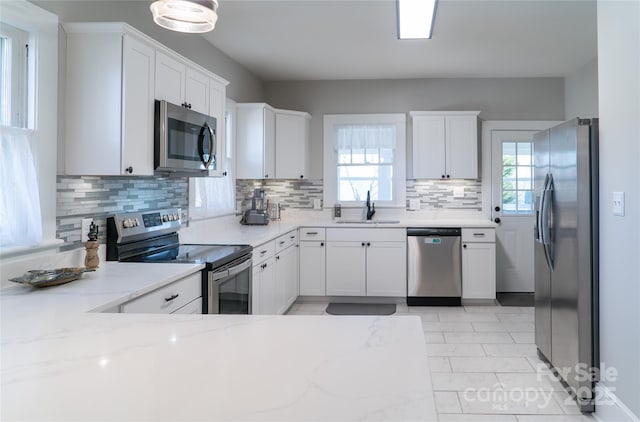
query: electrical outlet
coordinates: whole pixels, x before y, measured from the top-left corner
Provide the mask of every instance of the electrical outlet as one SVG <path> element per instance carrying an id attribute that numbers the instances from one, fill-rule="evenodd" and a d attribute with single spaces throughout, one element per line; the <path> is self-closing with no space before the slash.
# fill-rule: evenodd
<path id="1" fill-rule="evenodd" d="M 322 209 L 322 200 L 320 199 L 314 199 L 313 202 L 313 208 L 317 210 L 318 210 Z"/>
<path id="2" fill-rule="evenodd" d="M 418 211 L 420 208 L 420 199 L 418 198 L 411 198 L 413 199 L 409 199 L 409 210 L 414 211 Z"/>
<path id="3" fill-rule="evenodd" d="M 91 218 L 83 218 L 81 221 L 81 241 L 84 242 L 88 241 L 88 236 L 90 229 L 91 224 L 94 220 Z"/>
<path id="4" fill-rule="evenodd" d="M 453 187 L 453 196 L 459 198 L 463 198 L 464 196 L 464 187 L 460 186 L 461 187 Z"/>
<path id="5" fill-rule="evenodd" d="M 616 216 L 624 216 L 625 214 L 625 203 L 624 192 L 613 192 L 613 215 Z"/>

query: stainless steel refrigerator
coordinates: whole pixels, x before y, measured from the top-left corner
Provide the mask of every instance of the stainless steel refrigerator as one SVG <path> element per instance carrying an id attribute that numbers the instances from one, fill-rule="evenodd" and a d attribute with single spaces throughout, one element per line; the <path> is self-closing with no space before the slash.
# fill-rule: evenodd
<path id="1" fill-rule="evenodd" d="M 559 373 L 583 412 L 594 411 L 595 394 L 594 389 L 597 378 L 591 368 L 599 368 L 598 325 L 598 119 L 575 119 L 534 135 L 534 190 L 536 209 L 535 240 L 535 339 L 539 356 L 550 363 Z"/>

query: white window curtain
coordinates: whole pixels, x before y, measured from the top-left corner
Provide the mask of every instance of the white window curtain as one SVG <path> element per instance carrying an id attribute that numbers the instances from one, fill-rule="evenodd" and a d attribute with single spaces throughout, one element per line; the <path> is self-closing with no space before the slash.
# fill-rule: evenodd
<path id="1" fill-rule="evenodd" d="M 335 130 L 334 147 L 335 151 L 346 150 L 377 149 L 396 149 L 396 125 L 338 125 Z"/>
<path id="2" fill-rule="evenodd" d="M 0 193 L 0 246 L 32 246 L 40 244 L 42 240 L 42 224 L 38 182 L 36 168 L 30 144 L 33 131 L 29 130 L 3 126 L 0 128 L 1 134 L 1 149 L 0 160 L 1 164 Z"/>

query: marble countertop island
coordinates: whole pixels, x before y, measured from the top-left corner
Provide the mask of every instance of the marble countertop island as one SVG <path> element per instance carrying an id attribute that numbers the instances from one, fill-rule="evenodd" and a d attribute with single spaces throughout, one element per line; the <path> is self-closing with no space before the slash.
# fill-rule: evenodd
<path id="1" fill-rule="evenodd" d="M 249 316 L 112 314 L 99 312 L 198 270 L 199 266 L 186 264 L 142 264 L 104 263 L 99 270 L 67 285 L 33 291 L 21 286 L 0 293 L 1 331 L 1 416 L 2 421 L 25 420 L 87 421 L 91 420 L 128 421 L 259 420 L 286 421 L 411 420 L 436 421 L 436 415 L 421 321 L 418 317 Z"/>

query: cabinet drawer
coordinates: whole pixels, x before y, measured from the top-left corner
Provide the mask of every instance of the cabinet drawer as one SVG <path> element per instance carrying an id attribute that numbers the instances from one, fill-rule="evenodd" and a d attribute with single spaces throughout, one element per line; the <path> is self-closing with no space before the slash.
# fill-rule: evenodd
<path id="1" fill-rule="evenodd" d="M 203 312 L 202 303 L 202 299 L 201 297 L 172 312 L 174 314 L 202 314 Z"/>
<path id="2" fill-rule="evenodd" d="M 461 231 L 462 242 L 466 242 L 470 243 L 475 242 L 495 242 L 495 229 L 491 228 L 463 228 Z"/>
<path id="3" fill-rule="evenodd" d="M 297 243 L 297 231 L 293 231 L 279 237 L 275 241 L 275 252 L 277 253 L 284 249 L 285 249 Z"/>
<path id="4" fill-rule="evenodd" d="M 326 239 L 329 241 L 385 241 L 393 242 L 395 241 L 406 242 L 406 229 L 384 228 L 362 228 L 329 228 L 327 230 Z"/>
<path id="5" fill-rule="evenodd" d="M 253 260 L 252 264 L 255 266 L 260 263 L 267 259 L 275 254 L 275 241 L 270 241 L 266 243 L 254 248 L 253 250 L 252 259 Z"/>
<path id="6" fill-rule="evenodd" d="M 303 227 L 299 229 L 299 237 L 301 241 L 318 240 L 325 240 L 326 234 L 326 229 L 324 228 L 307 227 Z"/>
<path id="7" fill-rule="evenodd" d="M 200 271 L 194 274 L 163 287 L 122 305 L 121 311 L 124 313 L 172 313 L 187 304 L 202 296 L 202 276 Z"/>

